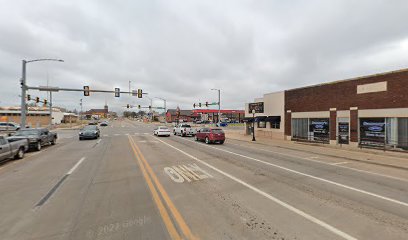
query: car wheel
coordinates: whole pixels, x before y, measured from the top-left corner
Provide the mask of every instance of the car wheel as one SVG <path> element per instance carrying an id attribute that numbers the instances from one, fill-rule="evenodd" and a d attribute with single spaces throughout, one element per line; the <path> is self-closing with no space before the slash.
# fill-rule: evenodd
<path id="1" fill-rule="evenodd" d="M 205 143 L 208 144 L 210 143 L 210 139 L 209 141 L 208 137 L 205 138 Z"/>
<path id="2" fill-rule="evenodd" d="M 42 149 L 41 142 L 37 142 L 36 151 L 40 151 Z"/>
<path id="3" fill-rule="evenodd" d="M 224 141 L 226 140 L 223 140 L 218 143 L 223 144 L 224 144 Z"/>
<path id="4" fill-rule="evenodd" d="M 173 134 L 176 135 L 176 132 L 174 130 Z"/>
<path id="5" fill-rule="evenodd" d="M 17 159 L 22 159 L 23 158 L 25 153 L 24 148 L 21 147 L 18 151 L 14 158 Z"/>
<path id="6" fill-rule="evenodd" d="M 80 137 L 79 138 L 80 141 L 84 139 Z"/>
<path id="7" fill-rule="evenodd" d="M 52 141 L 51 140 L 51 145 L 55 145 L 56 143 L 56 139 L 54 137 Z"/>

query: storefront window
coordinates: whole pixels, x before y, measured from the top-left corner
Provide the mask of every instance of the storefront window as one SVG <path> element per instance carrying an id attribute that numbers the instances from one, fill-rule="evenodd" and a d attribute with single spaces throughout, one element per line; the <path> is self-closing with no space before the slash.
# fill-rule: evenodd
<path id="1" fill-rule="evenodd" d="M 385 118 L 363 118 L 361 119 L 360 120 L 360 144 L 367 145 L 384 145 L 385 143 Z"/>
<path id="2" fill-rule="evenodd" d="M 258 128 L 266 128 L 266 122 L 265 121 L 262 121 L 258 122 Z"/>
<path id="3" fill-rule="evenodd" d="M 323 118 L 325 119 L 310 119 L 309 125 L 310 139 L 311 140 L 315 141 L 319 141 L 328 142 L 329 140 L 329 119 Z"/>
<path id="4" fill-rule="evenodd" d="M 280 129 L 280 122 L 276 122 L 278 121 L 274 122 L 270 122 L 271 125 L 269 126 L 273 129 Z"/>

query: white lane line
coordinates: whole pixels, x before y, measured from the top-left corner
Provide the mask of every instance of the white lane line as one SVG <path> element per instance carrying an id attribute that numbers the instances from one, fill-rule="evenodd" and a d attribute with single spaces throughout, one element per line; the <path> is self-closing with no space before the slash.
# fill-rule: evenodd
<path id="1" fill-rule="evenodd" d="M 331 163 L 331 165 L 340 165 L 350 163 L 348 162 L 338 162 L 334 163 Z"/>
<path id="2" fill-rule="evenodd" d="M 98 144 L 100 143 L 102 139 L 100 139 L 95 143 Z"/>
<path id="3" fill-rule="evenodd" d="M 338 186 L 344 188 L 351 190 L 371 196 L 384 200 L 408 207 L 408 203 L 400 201 L 387 197 L 383 196 L 367 191 L 356 188 L 336 182 L 322 178 L 311 175 L 304 173 L 278 165 L 264 161 L 251 157 L 226 150 L 204 144 L 201 145 L 211 148 L 231 154 L 244 158 L 271 166 L 287 171 L 300 175 L 307 177 L 324 182 Z M 181 139 L 199 144 L 199 143 L 185 139 L 181 138 Z"/>
<path id="4" fill-rule="evenodd" d="M 116 136 L 120 136 L 120 134 L 113 134 Z"/>
<path id="5" fill-rule="evenodd" d="M 182 150 L 159 139 L 157 140 L 172 148 L 193 159 L 223 175 L 239 183 L 248 188 L 269 199 L 289 210 L 320 226 L 341 237 L 345 239 L 351 240 L 355 240 L 357 239 L 340 230 L 306 213 L 301 210 L 296 208 L 289 204 L 280 200 L 269 194 L 231 175 L 211 165 L 206 162 L 199 159 L 187 153 Z"/>
<path id="6" fill-rule="evenodd" d="M 102 135 L 105 137 L 106 137 L 110 136 L 107 134 Z"/>
<path id="7" fill-rule="evenodd" d="M 71 175 L 76 169 L 76 168 L 87 158 L 83 157 L 68 171 L 66 175 Z"/>
<path id="8" fill-rule="evenodd" d="M 326 165 L 334 166 L 347 169 L 354 171 L 365 173 L 369 174 L 383 177 L 401 181 L 408 182 L 408 179 L 401 178 L 383 174 L 373 172 L 364 170 L 358 169 L 351 167 L 344 166 L 338 165 L 332 165 L 332 163 L 316 160 L 314 160 L 309 157 L 303 157 L 295 155 L 278 152 L 260 148 L 256 148 L 250 147 L 252 149 L 259 150 L 285 156 L 301 159 L 302 159 L 313 162 L 320 163 Z M 238 146 L 243 147 L 240 144 L 228 143 L 229 144 Z"/>

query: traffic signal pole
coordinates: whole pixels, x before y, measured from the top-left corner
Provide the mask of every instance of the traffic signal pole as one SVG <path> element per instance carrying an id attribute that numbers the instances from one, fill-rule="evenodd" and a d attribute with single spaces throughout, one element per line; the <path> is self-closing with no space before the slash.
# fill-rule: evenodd
<path id="1" fill-rule="evenodd" d="M 21 124 L 21 128 L 25 128 L 26 124 L 26 90 L 27 92 L 26 85 L 26 60 L 22 60 L 22 69 L 21 88 Z"/>

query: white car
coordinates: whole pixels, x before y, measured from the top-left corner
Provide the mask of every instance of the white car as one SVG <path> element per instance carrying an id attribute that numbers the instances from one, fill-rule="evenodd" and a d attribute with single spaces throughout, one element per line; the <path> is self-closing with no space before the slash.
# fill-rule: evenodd
<path id="1" fill-rule="evenodd" d="M 189 124 L 180 124 L 173 128 L 173 131 L 174 135 L 179 135 L 183 137 L 186 136 L 195 136 L 196 134 L 196 129 L 192 128 Z"/>
<path id="2" fill-rule="evenodd" d="M 168 127 L 164 126 L 160 126 L 156 128 L 155 128 L 153 133 L 155 134 L 153 135 L 160 136 L 170 136 L 171 134 L 170 129 Z"/>

